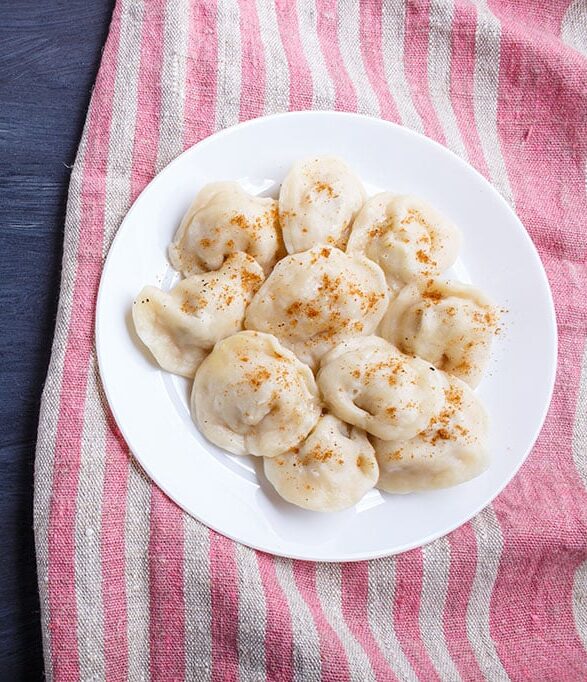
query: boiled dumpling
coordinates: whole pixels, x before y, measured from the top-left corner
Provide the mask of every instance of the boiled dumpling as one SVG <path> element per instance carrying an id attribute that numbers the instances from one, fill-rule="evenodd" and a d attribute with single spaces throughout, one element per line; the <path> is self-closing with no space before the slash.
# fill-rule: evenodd
<path id="1" fill-rule="evenodd" d="M 497 329 L 498 312 L 487 298 L 475 287 L 457 282 L 445 282 L 430 280 L 424 285 L 411 284 L 405 287 L 391 304 L 380 326 L 380 334 L 405 352 L 419 356 L 443 370 L 458 377 L 473 387 L 478 385 L 489 358 L 491 340 Z"/>
<path id="2" fill-rule="evenodd" d="M 488 420 L 481 402 L 467 385 L 454 377 L 446 375 L 445 388 L 445 399 L 441 408 L 431 419 L 427 429 L 410 440 L 385 441 L 373 439 L 380 470 L 378 487 L 392 493 L 405 493 L 453 486 L 468 481 L 485 471 L 489 463 L 487 440 Z"/>
<path id="3" fill-rule="evenodd" d="M 264 279 L 263 271 L 252 257 L 240 252 L 229 256 L 222 267 L 217 271 L 193 276 L 181 281 L 168 293 L 153 286 L 144 287 L 134 302 L 132 310 L 135 327 L 138 335 L 164 370 L 192 378 L 197 367 L 206 355 L 205 349 L 210 349 L 217 341 L 242 329 L 246 307 Z"/>
<path id="4" fill-rule="evenodd" d="M 430 418 L 439 408 L 443 399 L 442 384 L 437 371 L 421 359 L 406 356 L 384 339 L 374 336 L 363 338 L 355 338 L 342 342 L 323 357 L 317 379 L 324 400 L 331 412 L 341 419 L 383 439 L 395 440 L 411 438 L 426 427 Z"/>
<path id="5" fill-rule="evenodd" d="M 284 241 L 288 254 L 305 251 L 318 244 L 328 244 L 336 246 L 344 250 L 347 242 L 351 224 L 364 202 L 365 195 L 361 182 L 343 161 L 335 157 L 325 156 L 305 159 L 294 164 L 283 182 L 279 197 L 279 209 Z"/>
<path id="6" fill-rule="evenodd" d="M 289 256 L 280 261 L 253 299 L 247 310 L 245 327 L 274 334 L 304 362 L 314 368 L 323 354 L 345 337 L 367 335 L 374 332 L 386 309 L 388 297 L 384 275 L 380 268 L 370 260 L 360 255 L 348 255 L 333 247 L 317 246 L 306 252 Z"/>
<path id="7" fill-rule="evenodd" d="M 202 433 L 215 444 L 237 455 L 249 454 L 272 457 L 295 446 L 307 436 L 318 420 L 321 410 L 318 390 L 311 370 L 301 362 L 272 335 L 245 330 L 219 342 L 197 370 L 191 398 L 192 414 Z"/>
<path id="8" fill-rule="evenodd" d="M 368 200 L 355 220 L 346 252 L 365 254 L 381 266 L 392 290 L 396 291 L 405 284 L 415 280 L 421 281 L 436 276 L 451 266 L 457 258 L 460 245 L 460 234 L 456 227 L 424 201 L 416 197 L 385 192 L 376 195 Z"/>
<path id="9" fill-rule="evenodd" d="M 352 506 L 358 502 L 368 490 L 374 487 L 378 478 L 378 468 L 373 448 L 364 432 L 343 422 L 331 415 L 323 415 L 308 437 L 299 445 L 271 459 L 265 459 L 264 466 L 265 474 L 280 495 L 289 502 L 307 509 L 326 512 L 338 511 Z"/>
<path id="10" fill-rule="evenodd" d="M 257 260 L 267 275 L 284 252 L 278 218 L 277 203 L 274 199 L 249 195 L 235 182 L 216 182 L 205 186 L 199 193 L 185 215 L 169 249 L 171 264 L 185 276 L 196 273 L 218 269 L 229 254 L 239 251 L 247 253 Z"/>

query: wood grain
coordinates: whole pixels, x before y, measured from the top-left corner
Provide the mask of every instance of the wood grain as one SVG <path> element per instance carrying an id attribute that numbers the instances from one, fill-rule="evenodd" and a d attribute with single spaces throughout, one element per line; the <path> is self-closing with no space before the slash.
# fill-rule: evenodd
<path id="1" fill-rule="evenodd" d="M 32 525 L 32 479 L 39 401 L 49 358 L 58 296 L 64 215 L 69 177 L 112 10 L 113 0 L 45 0 L 20 0 L 16 2 L 0 0 L 0 426 L 0 680 L 40 679 L 43 673 Z"/>

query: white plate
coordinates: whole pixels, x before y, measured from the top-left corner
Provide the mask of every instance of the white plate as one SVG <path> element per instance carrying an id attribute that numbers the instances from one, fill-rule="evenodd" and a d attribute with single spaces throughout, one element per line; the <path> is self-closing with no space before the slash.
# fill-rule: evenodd
<path id="1" fill-rule="evenodd" d="M 186 511 L 215 530 L 242 543 L 275 554 L 310 560 L 331 561 L 361 560 L 393 554 L 428 543 L 463 524 L 494 499 L 515 474 L 536 440 L 550 401 L 556 366 L 556 326 L 551 294 L 540 259 L 522 224 L 496 190 L 477 172 L 445 148 L 420 135 L 390 123 L 353 114 L 325 112 L 301 112 L 256 119 L 213 135 L 180 155 L 147 186 L 125 218 L 111 248 L 103 272 L 98 299 L 96 329 L 99 366 L 106 394 L 115 418 L 133 454 L 156 483 Z M 184 213 L 197 191 L 211 180 L 238 180 L 247 191 L 275 196 L 286 171 L 297 158 L 319 154 L 335 154 L 345 158 L 364 181 L 370 193 L 383 190 L 420 194 L 459 225 L 465 238 L 461 256 L 452 273 L 457 278 L 475 283 L 508 311 L 505 332 L 496 339 L 488 373 L 478 390 L 490 414 L 492 464 L 487 472 L 475 480 L 451 489 L 396 497 L 373 490 L 353 509 L 335 514 L 320 514 L 299 509 L 281 500 L 264 478 L 259 459 L 228 455 L 205 440 L 191 420 L 188 406 L 189 382 L 161 371 L 141 348 L 131 323 L 131 301 L 146 283 L 169 288 L 177 277 L 167 261 L 166 250 Z"/>

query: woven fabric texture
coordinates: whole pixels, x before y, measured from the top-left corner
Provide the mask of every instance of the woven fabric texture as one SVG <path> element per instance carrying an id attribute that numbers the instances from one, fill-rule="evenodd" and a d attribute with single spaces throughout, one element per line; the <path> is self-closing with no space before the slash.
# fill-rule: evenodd
<path id="1" fill-rule="evenodd" d="M 71 182 L 65 232 L 61 294 L 51 363 L 43 396 L 35 474 L 35 526 L 46 670 L 54 680 L 356 680 L 557 680 L 587 678 L 587 240 L 587 2 L 575 0 L 225 0 L 117 0 Z M 536 446 L 517 477 L 493 503 L 469 523 L 433 544 L 397 557 L 355 564 L 315 564 L 277 558 L 237 545 L 185 515 L 142 475 L 111 418 L 97 374 L 94 343 L 94 305 L 104 257 L 126 211 L 149 180 L 181 151 L 219 129 L 266 113 L 314 108 L 357 111 L 404 124 L 448 146 L 484 174 L 514 207 L 538 248 L 553 289 L 559 330 L 559 366 L 553 402 Z"/>

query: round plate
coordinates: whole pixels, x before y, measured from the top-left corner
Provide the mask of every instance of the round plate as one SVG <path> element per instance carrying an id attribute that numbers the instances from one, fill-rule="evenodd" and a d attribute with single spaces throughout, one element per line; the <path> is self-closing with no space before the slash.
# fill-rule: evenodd
<path id="1" fill-rule="evenodd" d="M 471 167 L 442 146 L 403 127 L 359 115 L 329 112 L 298 112 L 257 119 L 223 131 L 204 140 L 178 157 L 146 187 L 124 220 L 113 243 L 104 268 L 98 297 L 96 330 L 99 367 L 106 394 L 117 423 L 135 457 L 160 488 L 181 507 L 214 530 L 250 546 L 279 555 L 318 561 L 362 560 L 397 553 L 428 543 L 463 524 L 494 499 L 515 474 L 535 442 L 550 402 L 556 367 L 556 326 L 551 294 L 539 256 L 520 221 L 493 187 Z M 178 277 L 167 261 L 167 248 L 183 215 L 199 189 L 209 181 L 236 180 L 249 192 L 275 196 L 290 165 L 301 157 L 331 153 L 345 159 L 363 180 L 369 194 L 384 190 L 418 194 L 429 201 L 460 227 L 465 238 L 460 259 L 448 275 L 476 284 L 506 310 L 503 333 L 495 339 L 489 370 L 478 391 L 490 415 L 492 464 L 478 479 L 451 489 L 399 496 L 372 490 L 353 509 L 328 515 L 306 511 L 282 501 L 264 477 L 260 459 L 229 455 L 205 440 L 189 417 L 190 382 L 158 369 L 134 333 L 131 315 L 132 300 L 146 283 L 169 289 Z"/>

